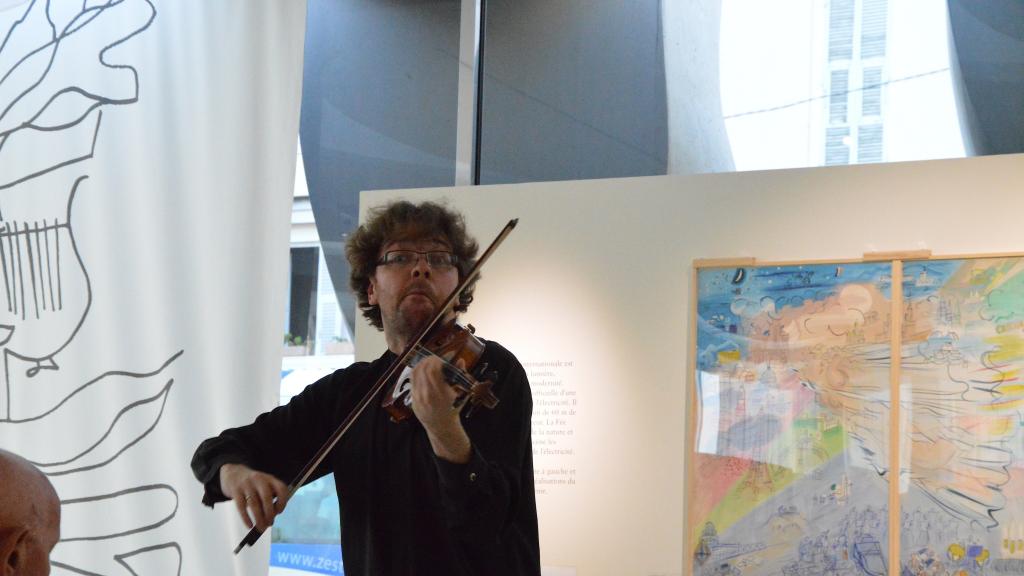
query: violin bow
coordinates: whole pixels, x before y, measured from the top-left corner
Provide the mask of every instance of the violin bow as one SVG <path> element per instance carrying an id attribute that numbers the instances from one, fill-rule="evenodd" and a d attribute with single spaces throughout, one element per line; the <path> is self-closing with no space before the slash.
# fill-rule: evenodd
<path id="1" fill-rule="evenodd" d="M 425 337 L 444 316 L 448 309 L 461 294 L 479 275 L 483 265 L 517 225 L 518 218 L 509 221 L 476 262 L 463 279 L 448 296 L 439 307 L 433 318 L 416 335 L 348 415 L 300 471 L 288 486 L 288 500 L 304 484 L 337 444 L 359 416 L 363 413 L 377 395 L 405 364 Z M 254 525 L 233 551 L 235 555 L 244 547 L 254 545 L 263 533 Z"/>

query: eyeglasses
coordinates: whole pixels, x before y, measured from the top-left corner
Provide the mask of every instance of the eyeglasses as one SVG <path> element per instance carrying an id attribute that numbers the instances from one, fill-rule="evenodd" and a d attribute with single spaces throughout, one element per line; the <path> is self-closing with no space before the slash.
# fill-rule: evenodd
<path id="1" fill-rule="evenodd" d="M 457 264 L 458 260 L 457 256 L 450 252 L 442 251 L 435 251 L 421 252 L 410 250 L 393 250 L 387 252 L 376 264 L 390 266 L 397 268 L 409 268 L 417 264 L 421 256 L 422 256 L 430 269 L 445 270 L 449 269 Z"/>

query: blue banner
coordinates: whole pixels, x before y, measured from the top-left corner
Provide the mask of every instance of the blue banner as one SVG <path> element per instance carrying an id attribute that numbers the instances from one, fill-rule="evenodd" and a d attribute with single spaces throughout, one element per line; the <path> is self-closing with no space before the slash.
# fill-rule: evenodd
<path id="1" fill-rule="evenodd" d="M 270 565 L 272 566 L 299 570 L 312 573 L 334 575 L 344 575 L 341 558 L 341 552 L 339 544 L 298 544 L 272 543 Z"/>

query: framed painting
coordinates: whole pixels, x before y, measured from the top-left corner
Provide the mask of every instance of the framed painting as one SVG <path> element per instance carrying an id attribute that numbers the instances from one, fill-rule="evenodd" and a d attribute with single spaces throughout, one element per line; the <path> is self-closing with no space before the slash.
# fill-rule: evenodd
<path id="1" fill-rule="evenodd" d="M 959 258 L 905 263 L 903 289 L 901 391 L 900 559 L 906 576 L 1002 574 L 1024 574 L 1024 381 L 1020 380 L 1024 366 L 1024 258 Z"/>
<path id="2" fill-rule="evenodd" d="M 976 576 L 984 574 L 1024 574 L 1024 258 L 1017 255 L 772 265 L 698 265 L 695 270 L 691 413 L 688 447 L 686 564 L 691 575 L 758 575 Z"/>
<path id="3" fill-rule="evenodd" d="M 880 262 L 697 269 L 695 388 L 696 426 L 690 464 L 689 529 L 692 573 L 698 575 L 783 574 L 787 576 L 833 574 L 885 574 L 888 536 L 888 495 L 892 297 L 891 263 Z"/>

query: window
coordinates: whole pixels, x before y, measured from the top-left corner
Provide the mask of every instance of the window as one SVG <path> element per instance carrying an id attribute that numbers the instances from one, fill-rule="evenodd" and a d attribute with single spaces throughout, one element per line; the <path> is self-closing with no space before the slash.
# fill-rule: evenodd
<path id="1" fill-rule="evenodd" d="M 826 134 L 825 159 L 825 164 L 829 165 L 848 164 L 850 158 L 848 141 L 849 135 L 849 128 L 828 128 Z"/>
<path id="2" fill-rule="evenodd" d="M 905 3 L 886 0 L 814 0 L 798 3 L 766 3 L 755 0 L 727 0 L 723 1 L 719 50 L 722 111 L 736 170 L 746 170 L 959 157 L 965 154 L 952 76 L 946 2 L 938 0 Z"/>
<path id="3" fill-rule="evenodd" d="M 286 355 L 309 355 L 312 351 L 311 344 L 314 340 L 316 332 L 316 307 L 319 248 L 315 247 L 293 248 L 291 250 L 288 308 L 284 341 Z"/>

